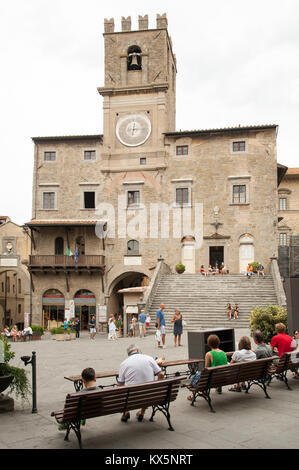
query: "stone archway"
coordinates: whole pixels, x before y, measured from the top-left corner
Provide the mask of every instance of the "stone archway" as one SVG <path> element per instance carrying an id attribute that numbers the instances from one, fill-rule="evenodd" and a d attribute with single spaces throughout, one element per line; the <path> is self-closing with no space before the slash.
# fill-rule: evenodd
<path id="1" fill-rule="evenodd" d="M 2 308 L 0 312 L 0 325 L 5 323 L 10 325 L 17 324 L 20 330 L 24 324 L 24 313 L 30 314 L 30 282 L 28 277 L 21 267 L 11 268 L 6 269 L 0 269 L 0 284 L 1 288 L 0 295 L 0 304 Z M 8 293 L 7 284 L 7 279 L 9 279 L 10 288 Z M 2 293 L 2 282 L 4 285 L 4 289 Z"/>
<path id="2" fill-rule="evenodd" d="M 143 296 L 144 292 L 133 288 L 138 288 L 145 287 L 149 284 L 150 280 L 148 276 L 144 273 L 140 271 L 129 271 L 121 274 L 114 279 L 111 283 L 108 291 L 109 295 L 107 306 L 107 311 L 108 317 L 112 312 L 117 318 L 120 314 L 125 321 L 123 322 L 127 324 L 125 317 L 126 312 L 125 311 L 127 303 L 131 303 L 137 305 L 140 301 Z M 120 290 L 124 290 L 128 292 L 125 293 L 119 293 Z M 132 292 L 132 297 L 130 294 L 130 289 Z M 128 297 L 132 299 L 128 301 Z M 138 313 L 133 311 L 130 313 Z"/>

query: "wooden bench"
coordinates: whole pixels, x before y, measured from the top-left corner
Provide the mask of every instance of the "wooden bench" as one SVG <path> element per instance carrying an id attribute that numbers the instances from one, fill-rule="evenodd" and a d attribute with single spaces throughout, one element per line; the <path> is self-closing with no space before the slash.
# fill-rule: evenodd
<path id="1" fill-rule="evenodd" d="M 193 396 L 191 404 L 193 407 L 197 397 L 199 396 L 203 398 L 208 402 L 211 412 L 215 412 L 212 406 L 210 392 L 212 388 L 217 388 L 242 382 L 247 382 L 246 389 L 247 394 L 252 385 L 257 385 L 265 391 L 266 398 L 270 398 L 267 392 L 267 379 L 269 376 L 269 369 L 273 361 L 273 357 L 269 358 L 256 360 L 247 362 L 235 363 L 222 366 L 212 367 L 205 368 L 202 372 L 196 387 L 189 385 L 187 388 L 192 392 Z"/>
<path id="2" fill-rule="evenodd" d="M 167 419 L 170 431 L 174 430 L 171 424 L 169 408 L 171 402 L 175 400 L 178 394 L 180 382 L 184 377 L 179 378 L 159 380 L 142 384 L 116 387 L 104 390 L 80 392 L 66 395 L 64 409 L 60 411 L 55 411 L 51 413 L 60 425 L 66 425 L 66 434 L 64 439 L 67 440 L 71 429 L 73 429 L 77 437 L 81 449 L 82 443 L 80 427 L 82 420 L 144 408 L 152 407 L 151 422 L 157 411 L 161 411 Z"/>
<path id="3" fill-rule="evenodd" d="M 65 379 L 70 381 L 73 382 L 76 392 L 82 391 L 83 387 L 83 383 L 81 375 L 75 375 L 73 376 L 68 376 L 64 377 Z M 96 379 L 102 379 L 112 377 L 117 377 L 119 373 L 119 371 L 113 370 L 115 371 L 96 372 L 95 375 Z M 116 384 L 105 385 L 101 385 L 95 384 L 101 388 L 117 386 L 117 382 L 114 383 Z"/>
<path id="4" fill-rule="evenodd" d="M 271 368 L 271 374 L 269 379 L 266 385 L 269 385 L 274 377 L 283 381 L 288 389 L 292 390 L 288 383 L 287 374 L 288 371 L 294 372 L 298 371 L 299 365 L 299 351 L 295 351 L 291 352 L 285 353 L 279 358 L 278 364 L 273 363 L 273 368 Z M 275 355 L 274 358 L 275 360 Z"/>
<path id="5" fill-rule="evenodd" d="M 199 369 L 200 364 L 204 362 L 204 359 L 181 359 L 183 360 L 168 361 L 164 361 L 166 362 L 160 364 L 160 366 L 165 375 L 166 378 L 177 377 L 183 375 L 188 375 L 189 377 L 197 372 Z M 167 368 L 170 367 L 179 366 L 181 365 L 187 365 L 189 369 L 182 371 L 178 371 L 170 373 L 167 373 Z"/>

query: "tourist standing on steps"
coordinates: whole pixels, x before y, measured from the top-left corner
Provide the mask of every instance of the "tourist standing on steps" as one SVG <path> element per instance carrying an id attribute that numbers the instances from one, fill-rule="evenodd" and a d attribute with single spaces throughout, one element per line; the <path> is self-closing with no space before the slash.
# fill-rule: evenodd
<path id="1" fill-rule="evenodd" d="M 183 326 L 182 324 L 183 318 L 179 310 L 177 309 L 171 321 L 174 323 L 174 328 L 173 332 L 174 336 L 174 344 L 175 348 L 177 344 L 177 338 L 178 340 L 178 346 L 182 346 L 181 341 L 181 336 L 183 332 Z"/>
<path id="2" fill-rule="evenodd" d="M 164 310 L 165 306 L 164 304 L 161 304 L 160 307 L 156 313 L 156 326 L 158 330 L 160 330 L 162 342 L 162 346 L 160 345 L 160 341 L 158 341 L 158 347 L 162 348 L 163 346 L 164 349 L 166 348 L 165 343 L 166 330 L 165 329 L 165 318 L 163 310 Z"/>

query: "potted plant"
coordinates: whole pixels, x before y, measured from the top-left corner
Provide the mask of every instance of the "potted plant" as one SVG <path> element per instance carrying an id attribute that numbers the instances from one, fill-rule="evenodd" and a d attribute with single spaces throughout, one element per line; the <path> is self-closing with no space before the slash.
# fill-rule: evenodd
<path id="1" fill-rule="evenodd" d="M 31 326 L 33 335 L 33 339 L 40 340 L 42 335 L 44 334 L 44 330 L 42 326 L 38 325 L 33 325 Z"/>
<path id="2" fill-rule="evenodd" d="M 30 386 L 26 371 L 24 369 L 8 365 L 8 362 L 15 357 L 15 353 L 10 351 L 11 346 L 8 342 L 4 337 L 0 336 L 0 342 L 2 341 L 4 344 L 4 363 L 0 363 L 0 393 L 7 389 L 9 387 L 9 393 L 14 392 L 16 396 L 21 398 L 22 400 L 27 399 L 28 395 L 30 391 Z"/>
<path id="3" fill-rule="evenodd" d="M 256 273 L 257 273 L 257 269 L 259 265 L 259 262 L 253 262 L 251 263 L 250 263 L 253 269 L 253 272 Z"/>
<path id="4" fill-rule="evenodd" d="M 64 341 L 64 334 L 65 332 L 63 327 L 60 327 L 56 328 L 52 328 L 50 331 L 51 334 L 55 340 L 60 341 Z"/>
<path id="5" fill-rule="evenodd" d="M 184 273 L 185 269 L 186 269 L 185 265 L 180 262 L 181 263 L 178 263 L 175 267 L 177 273 L 180 274 Z"/>

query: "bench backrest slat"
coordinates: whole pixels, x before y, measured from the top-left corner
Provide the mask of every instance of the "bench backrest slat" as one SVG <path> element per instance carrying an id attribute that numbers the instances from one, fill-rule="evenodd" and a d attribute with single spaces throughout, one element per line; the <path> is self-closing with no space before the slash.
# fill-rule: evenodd
<path id="1" fill-rule="evenodd" d="M 142 384 L 101 390 L 82 392 L 70 394 L 66 397 L 62 421 L 65 422 L 70 422 L 78 419 L 78 413 L 80 408 L 79 419 L 87 419 L 93 417 L 121 412 L 125 410 L 131 410 L 140 408 L 144 408 L 154 405 L 163 405 L 168 401 L 172 401 L 176 399 L 179 389 L 179 385 L 183 377 L 173 379 L 169 379 Z"/>
<path id="2" fill-rule="evenodd" d="M 276 373 L 281 373 L 287 370 L 289 370 L 293 371 L 297 369 L 299 365 L 299 351 L 296 350 L 296 351 L 284 353 L 279 359 L 276 370 Z"/>
<path id="3" fill-rule="evenodd" d="M 228 364 L 228 365 L 206 368 L 201 375 L 197 387 L 199 391 L 207 389 L 207 382 L 210 388 L 215 388 L 222 386 L 229 385 L 248 380 L 257 380 L 265 377 L 266 372 L 273 360 L 273 358 L 269 358 L 265 359 L 261 359 L 247 362 Z M 203 373 L 208 370 L 211 375 L 208 382 L 207 375 Z"/>

